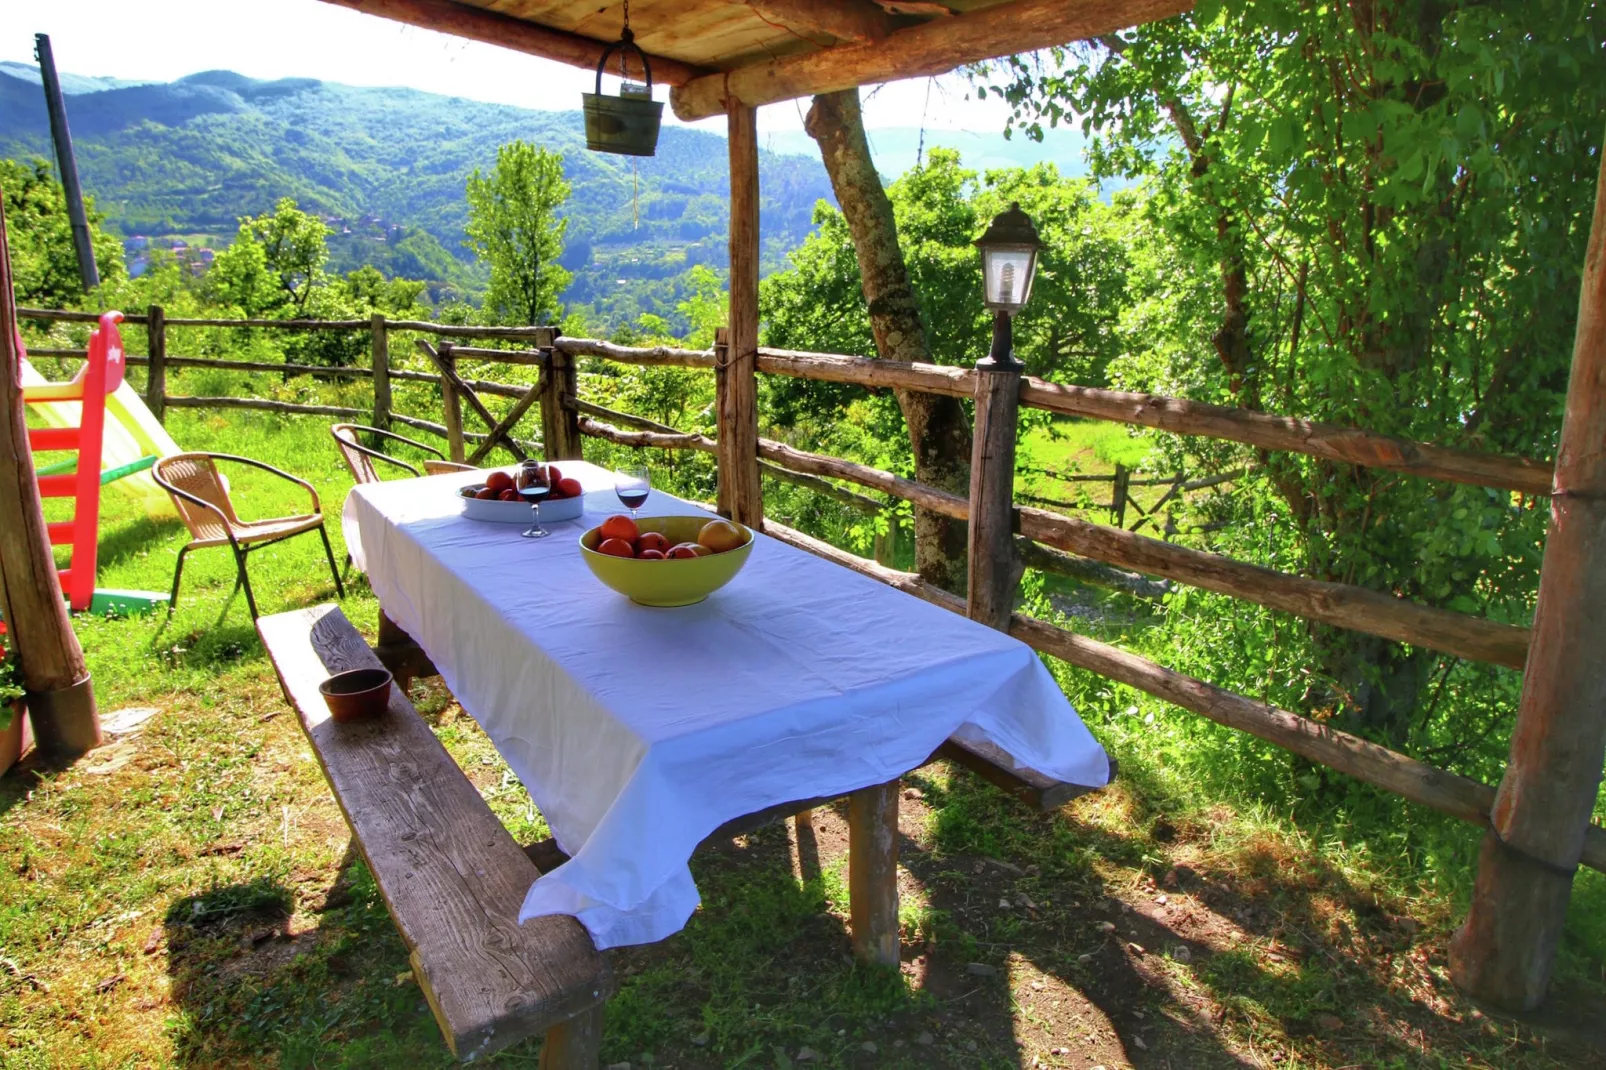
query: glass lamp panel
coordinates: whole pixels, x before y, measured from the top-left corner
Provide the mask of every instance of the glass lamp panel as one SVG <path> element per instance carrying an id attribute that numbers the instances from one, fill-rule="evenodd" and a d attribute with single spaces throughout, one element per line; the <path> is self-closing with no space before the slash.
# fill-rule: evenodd
<path id="1" fill-rule="evenodd" d="M 985 292 L 985 304 L 990 308 L 1014 313 L 1024 305 L 1030 293 L 1036 251 L 1023 246 L 983 248 Z"/>

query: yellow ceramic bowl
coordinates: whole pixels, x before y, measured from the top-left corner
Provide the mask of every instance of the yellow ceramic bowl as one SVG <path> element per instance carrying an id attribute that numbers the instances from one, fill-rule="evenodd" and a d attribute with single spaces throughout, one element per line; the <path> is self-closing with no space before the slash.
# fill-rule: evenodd
<path id="1" fill-rule="evenodd" d="M 590 569 L 602 583 L 639 604 L 660 607 L 684 606 L 699 602 L 731 580 L 745 564 L 752 550 L 753 538 L 750 530 L 739 525 L 747 540 L 734 550 L 699 558 L 650 560 L 617 557 L 596 552 L 600 541 L 599 528 L 587 530 L 579 539 L 583 558 Z M 706 514 L 698 516 L 641 517 L 636 522 L 643 533 L 656 531 L 664 535 L 671 544 L 694 541 L 702 526 L 716 517 Z"/>

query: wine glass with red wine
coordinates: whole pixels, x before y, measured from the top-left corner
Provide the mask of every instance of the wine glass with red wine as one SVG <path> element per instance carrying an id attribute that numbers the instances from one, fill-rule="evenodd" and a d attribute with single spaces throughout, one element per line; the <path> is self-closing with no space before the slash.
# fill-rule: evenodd
<path id="1" fill-rule="evenodd" d="M 531 504 L 533 519 L 531 527 L 522 533 L 523 537 L 533 539 L 545 538 L 550 534 L 540 524 L 540 504 L 551 492 L 551 485 L 546 467 L 538 462 L 526 461 L 521 467 L 515 482 L 516 489 L 521 497 Z"/>
<path id="2" fill-rule="evenodd" d="M 623 505 L 631 511 L 632 518 L 639 515 L 639 509 L 646 501 L 650 492 L 649 469 L 644 465 L 622 468 L 616 474 L 616 494 Z"/>

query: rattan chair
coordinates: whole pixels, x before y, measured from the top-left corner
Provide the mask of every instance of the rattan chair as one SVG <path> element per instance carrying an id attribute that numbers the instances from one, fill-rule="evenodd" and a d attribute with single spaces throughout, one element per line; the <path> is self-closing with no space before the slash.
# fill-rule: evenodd
<path id="1" fill-rule="evenodd" d="M 342 423 L 330 426 L 330 432 L 341 452 L 343 459 L 357 483 L 372 483 L 381 480 L 373 461 L 377 461 L 405 470 L 415 477 L 426 474 L 433 475 L 451 471 L 472 470 L 473 466 L 448 461 L 440 451 L 418 441 L 384 430 L 364 425 Z M 408 445 L 434 456 L 423 461 L 423 473 L 412 464 L 362 444 L 358 437 L 359 433 Z"/>
<path id="2" fill-rule="evenodd" d="M 339 597 L 344 599 L 344 589 L 327 534 L 317 492 L 310 483 L 263 462 L 235 455 L 192 452 L 172 455 L 156 461 L 151 471 L 157 483 L 167 491 L 193 539 L 180 550 L 169 605 L 169 615 L 176 606 L 185 557 L 190 550 L 227 545 L 234 554 L 237 570 L 236 589 L 243 587 L 253 621 L 259 615 L 246 566 L 246 554 L 314 529 L 320 534 Z M 312 512 L 287 517 L 250 521 L 240 520 L 230 500 L 228 490 L 215 465 L 219 460 L 257 468 L 304 487 L 310 496 Z"/>

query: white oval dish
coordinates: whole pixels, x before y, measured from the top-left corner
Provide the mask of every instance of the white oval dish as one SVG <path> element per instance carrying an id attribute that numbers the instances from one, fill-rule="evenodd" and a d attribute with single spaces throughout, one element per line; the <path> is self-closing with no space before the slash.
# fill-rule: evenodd
<path id="1" fill-rule="evenodd" d="M 531 506 L 522 500 L 515 502 L 462 498 L 463 514 L 466 518 L 489 522 L 529 525 L 533 517 Z M 542 524 L 575 520 L 582 516 L 584 509 L 584 495 L 571 498 L 555 500 L 549 499 L 542 502 L 540 513 Z"/>

